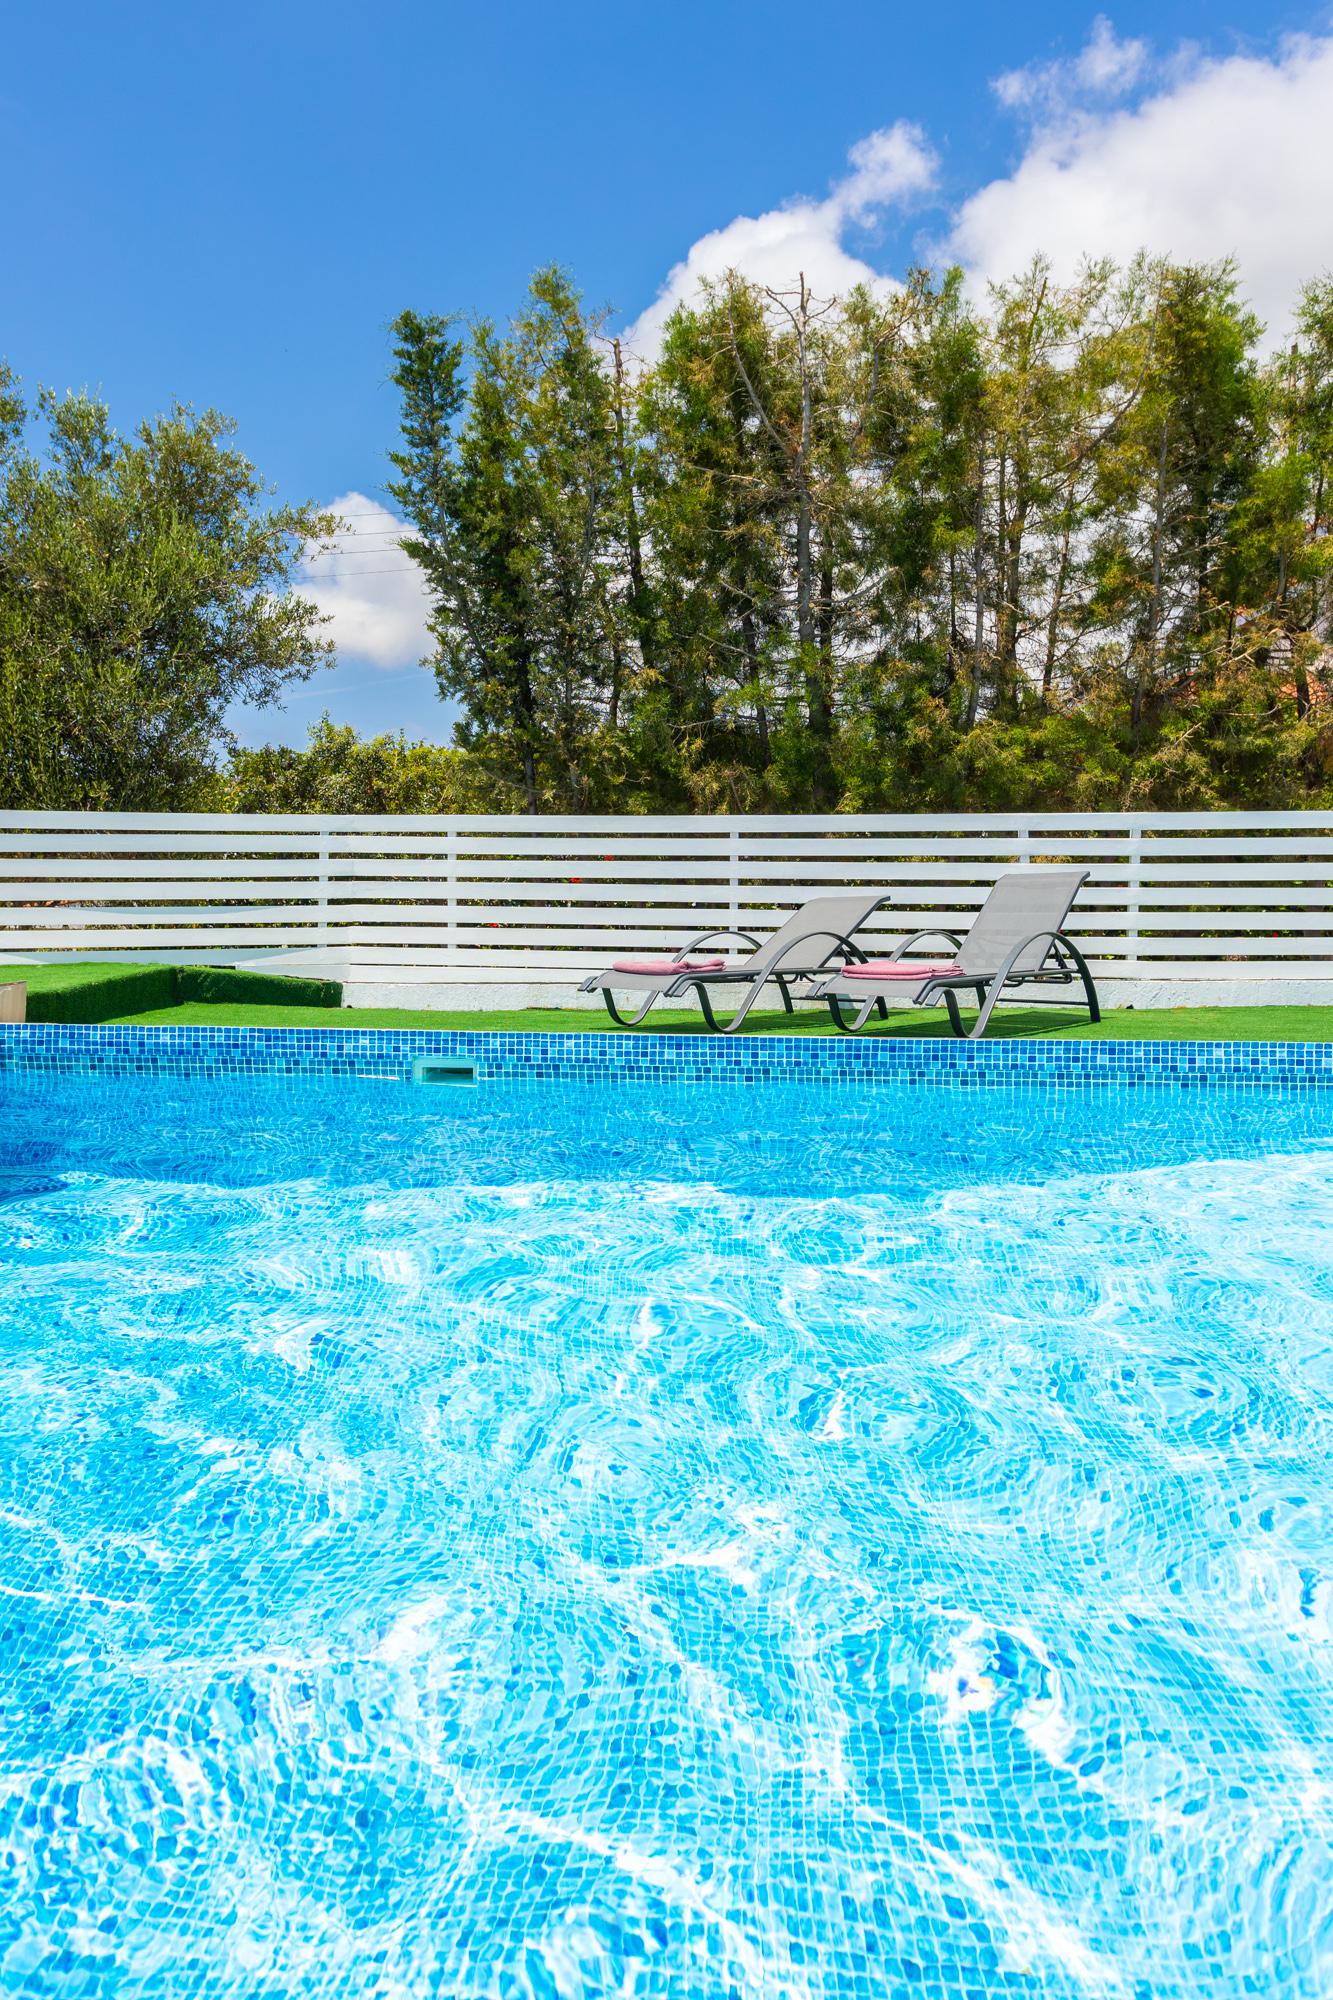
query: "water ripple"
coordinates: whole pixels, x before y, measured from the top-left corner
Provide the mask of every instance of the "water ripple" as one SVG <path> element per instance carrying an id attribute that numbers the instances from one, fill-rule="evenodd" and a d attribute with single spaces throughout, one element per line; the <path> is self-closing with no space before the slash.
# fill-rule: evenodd
<path id="1" fill-rule="evenodd" d="M 355 1082 L 3 1079 L 0 1094 L 0 1993 L 121 2000 L 464 1995 L 881 2000 L 881 1996 L 1325 1996 L 1333 1986 L 1333 1109 L 1322 1096 L 1131 1089 L 803 1095 L 800 1087 L 437 1093 Z"/>

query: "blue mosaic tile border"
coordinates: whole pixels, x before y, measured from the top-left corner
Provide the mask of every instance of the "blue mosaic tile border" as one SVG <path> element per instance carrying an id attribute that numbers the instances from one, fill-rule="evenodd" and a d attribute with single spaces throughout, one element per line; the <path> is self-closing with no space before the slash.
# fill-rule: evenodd
<path id="1" fill-rule="evenodd" d="M 815 1084 L 929 1083 L 953 1086 L 1173 1082 L 1180 1085 L 1333 1086 L 1333 1043 L 1149 1042 L 1011 1040 L 975 1043 L 906 1037 L 871 1040 L 770 1036 L 732 1040 L 701 1036 L 335 1028 L 147 1027 L 34 1023 L 0 1027 L 0 1072 L 69 1070 L 106 1075 L 137 1073 L 214 1076 L 339 1074 L 395 1081 L 409 1081 L 415 1057 L 466 1057 L 475 1062 L 478 1081 L 541 1082 L 556 1078 L 642 1083 L 802 1081 Z"/>

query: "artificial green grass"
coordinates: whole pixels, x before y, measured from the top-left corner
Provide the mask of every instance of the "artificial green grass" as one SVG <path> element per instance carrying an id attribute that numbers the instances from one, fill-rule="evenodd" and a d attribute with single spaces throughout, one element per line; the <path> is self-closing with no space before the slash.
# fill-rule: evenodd
<path id="1" fill-rule="evenodd" d="M 1020 1037 L 1166 1040 L 1333 1041 L 1333 1007 L 1277 1006 L 1244 1008 L 1191 1008 L 1111 1011 L 1094 1027 L 1083 1014 L 1038 1008 L 1001 1008 L 991 1019 L 987 1039 Z M 553 1009 L 502 1012 L 351 1009 L 193 1003 L 128 1012 L 114 1018 L 127 1025 L 385 1028 L 625 1033 L 593 1010 Z M 789 1017 L 778 1011 L 750 1014 L 741 1033 L 835 1034 L 827 1010 L 808 1008 Z M 893 1011 L 888 1022 L 867 1030 L 868 1035 L 948 1036 L 950 1027 L 943 1009 L 917 1012 Z M 666 1011 L 653 1015 L 637 1033 L 706 1033 L 698 1012 Z"/>
<path id="2" fill-rule="evenodd" d="M 175 967 L 142 963 L 85 962 L 0 967 L 0 979 L 15 978 L 28 984 L 28 1019 L 35 1021 L 177 1026 L 338 1027 L 620 1033 L 599 1009 L 556 1008 L 503 1011 L 340 1009 L 341 988 L 337 982 L 217 967 Z M 1269 1041 L 1333 1041 L 1333 1007 L 1291 1006 L 1111 1011 L 1094 1027 L 1078 1010 L 1013 1006 L 997 1010 L 987 1037 Z M 777 1011 L 752 1012 L 741 1033 L 835 1034 L 825 1008 L 802 1007 L 791 1017 Z M 948 1036 L 948 1019 L 941 1008 L 915 1012 L 903 1008 L 866 1031 L 868 1035 Z M 706 1033 L 698 1010 L 665 1010 L 652 1014 L 639 1033 Z"/>
<path id="3" fill-rule="evenodd" d="M 241 1007 L 260 1005 L 278 1011 L 290 1003 L 318 1011 L 339 1007 L 342 989 L 339 982 L 217 967 L 177 967 L 153 964 L 87 961 L 78 963 L 0 966 L 0 979 L 21 981 L 27 986 L 27 1018 L 33 1022 L 105 1023 L 149 1013 L 169 1012 L 179 1006 L 225 1004 Z"/>

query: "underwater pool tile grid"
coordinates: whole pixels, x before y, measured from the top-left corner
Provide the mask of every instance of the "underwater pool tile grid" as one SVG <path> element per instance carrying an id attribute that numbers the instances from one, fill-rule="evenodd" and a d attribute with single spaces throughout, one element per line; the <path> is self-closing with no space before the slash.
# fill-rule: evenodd
<path id="1" fill-rule="evenodd" d="M 82 1070 L 122 1074 L 356 1076 L 408 1081 L 414 1060 L 425 1055 L 467 1058 L 475 1062 L 478 1081 L 541 1084 L 561 1078 L 654 1084 L 799 1080 L 814 1085 L 922 1082 L 959 1087 L 1037 1082 L 1053 1086 L 1155 1081 L 1304 1086 L 1333 1084 L 1333 1043 L 1002 1040 L 976 1043 L 905 1037 L 857 1041 L 777 1035 L 741 1039 L 509 1031 L 328 1028 L 150 1027 L 35 1023 L 0 1028 L 0 1070 Z"/>
<path id="2" fill-rule="evenodd" d="M 1137 2000 L 1329 2000 L 1333 1972 L 1333 1095 L 1305 1087 L 1049 1090 L 1018 1077 L 974 1118 L 915 1074 L 835 1095 L 798 1076 L 699 1096 L 690 1077 L 627 1095 L 608 1076 L 529 1078 L 517 1090 L 403 1090 L 333 1074 L 63 1073 L 0 1071 L 0 1991 L 10 2000 Z"/>
<path id="3" fill-rule="evenodd" d="M 339 1078 L 26 1075 L 1 1077 L 0 1354 L 0 1993 L 31 2000 L 793 2000 L 1246 2000 L 1326 2000 L 1333 1967 L 1333 1703 L 1329 1694 L 1329 1459 L 1333 1454 L 1333 1100 L 1321 1092 L 1014 1093 L 962 1135 L 949 1091 L 832 1099 L 797 1082 L 712 1095 L 703 1125 L 690 1086 L 624 1098 L 612 1088 L 410 1093 Z"/>

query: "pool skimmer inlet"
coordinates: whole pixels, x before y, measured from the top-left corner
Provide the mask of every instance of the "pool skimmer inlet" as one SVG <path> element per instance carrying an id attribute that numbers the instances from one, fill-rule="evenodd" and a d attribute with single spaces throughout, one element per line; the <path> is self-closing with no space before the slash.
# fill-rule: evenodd
<path id="1" fill-rule="evenodd" d="M 417 1084 L 444 1085 L 459 1087 L 473 1087 L 477 1084 L 476 1063 L 466 1058 L 427 1055 L 416 1057 L 412 1064 L 412 1081 Z"/>

